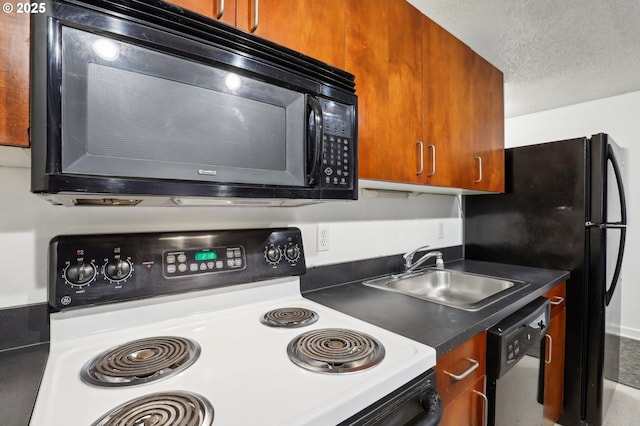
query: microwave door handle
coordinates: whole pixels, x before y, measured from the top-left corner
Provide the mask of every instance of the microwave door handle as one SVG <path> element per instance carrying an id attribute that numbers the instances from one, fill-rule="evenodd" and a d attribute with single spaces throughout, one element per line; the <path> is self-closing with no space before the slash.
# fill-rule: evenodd
<path id="1" fill-rule="evenodd" d="M 322 107 L 318 99 L 312 96 L 308 96 L 308 104 L 310 108 L 310 115 L 312 112 L 314 116 L 313 123 L 310 122 L 308 131 L 313 135 L 313 161 L 308 176 L 309 185 L 315 183 L 316 177 L 320 166 L 323 140 L 323 118 Z"/>

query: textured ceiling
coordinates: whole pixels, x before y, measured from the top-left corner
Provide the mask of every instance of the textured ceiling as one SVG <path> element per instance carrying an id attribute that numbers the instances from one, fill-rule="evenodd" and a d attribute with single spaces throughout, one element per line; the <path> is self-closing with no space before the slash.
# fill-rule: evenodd
<path id="1" fill-rule="evenodd" d="M 413 5 L 461 40 L 503 72 L 505 84 L 505 116 L 510 117 L 640 90 L 640 0 L 407 0 Z"/>

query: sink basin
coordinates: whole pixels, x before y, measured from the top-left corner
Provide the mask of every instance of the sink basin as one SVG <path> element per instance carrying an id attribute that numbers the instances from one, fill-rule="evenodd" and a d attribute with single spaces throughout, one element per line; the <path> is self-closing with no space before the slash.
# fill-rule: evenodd
<path id="1" fill-rule="evenodd" d="M 477 311 L 503 298 L 515 291 L 528 285 L 524 282 L 450 270 L 427 268 L 413 273 L 394 275 L 389 275 L 363 282 L 363 284 L 377 288 L 400 293 L 451 307 L 471 311 Z"/>

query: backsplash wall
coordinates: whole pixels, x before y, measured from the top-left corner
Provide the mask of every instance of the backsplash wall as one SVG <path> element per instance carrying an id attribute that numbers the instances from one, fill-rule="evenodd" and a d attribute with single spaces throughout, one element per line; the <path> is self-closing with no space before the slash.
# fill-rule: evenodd
<path id="1" fill-rule="evenodd" d="M 30 169 L 8 159 L 30 154 L 26 149 L 0 147 L 0 269 L 3 273 L 0 279 L 0 308 L 46 302 L 47 252 L 50 239 L 57 235 L 69 234 L 170 231 L 289 226 L 298 226 L 302 230 L 307 266 L 316 266 L 390 255 L 404 252 L 426 244 L 435 248 L 462 244 L 462 221 L 459 211 L 459 201 L 456 196 L 425 194 L 407 199 L 363 198 L 355 202 L 331 202 L 299 207 L 82 207 L 70 208 L 52 205 L 30 193 Z M 330 239 L 329 251 L 316 251 L 316 230 L 319 223 L 328 226 Z"/>

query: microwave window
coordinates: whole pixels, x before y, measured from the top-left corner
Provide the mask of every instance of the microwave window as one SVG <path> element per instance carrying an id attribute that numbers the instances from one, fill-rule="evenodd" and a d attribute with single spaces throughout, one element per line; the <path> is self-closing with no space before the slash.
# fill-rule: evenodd
<path id="1" fill-rule="evenodd" d="M 208 165 L 238 167 L 279 171 L 285 170 L 286 112 L 284 107 L 261 102 L 182 83 L 100 65 L 88 64 L 87 140 L 89 154 L 130 158 L 198 164 L 206 157 Z"/>
<path id="2" fill-rule="evenodd" d="M 108 39 L 72 28 L 63 28 L 62 61 L 62 164 L 65 171 L 71 173 L 248 183 L 304 185 L 304 135 L 305 99 L 303 94 L 243 76 L 228 70 L 124 42 Z"/>

